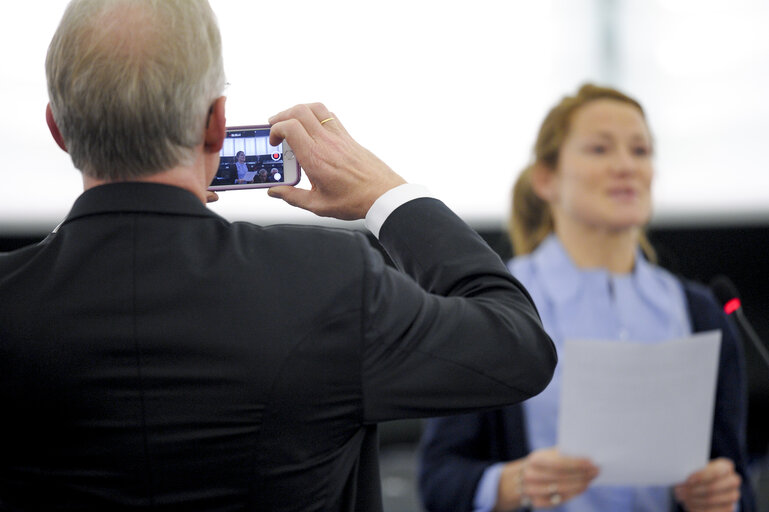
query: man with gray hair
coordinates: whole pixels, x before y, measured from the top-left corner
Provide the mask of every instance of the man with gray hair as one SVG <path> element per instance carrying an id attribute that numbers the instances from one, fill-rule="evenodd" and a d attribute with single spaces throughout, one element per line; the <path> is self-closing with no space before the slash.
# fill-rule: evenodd
<path id="1" fill-rule="evenodd" d="M 214 15 L 205 0 L 74 0 L 67 8 L 49 48 L 46 64 L 50 103 L 45 113 L 52 135 L 82 173 L 85 189 L 60 227 L 41 243 L 0 256 L 0 399 L 5 417 L 0 424 L 0 510 L 380 510 L 376 425 L 380 421 L 464 412 L 518 402 L 540 392 L 550 380 L 557 358 L 528 295 L 484 242 L 442 203 L 426 196 L 353 140 L 337 118 L 321 104 L 299 105 L 270 118 L 272 145 L 288 140 L 313 187 L 309 190 L 280 186 L 268 193 L 323 216 L 365 220 L 400 270 L 391 268 L 360 232 L 297 226 L 263 227 L 225 220 L 205 207 L 225 136 L 224 79 L 220 37 Z M 230 269 L 247 267 L 250 273 L 233 273 Z M 271 261 L 269 269 L 253 263 Z"/>

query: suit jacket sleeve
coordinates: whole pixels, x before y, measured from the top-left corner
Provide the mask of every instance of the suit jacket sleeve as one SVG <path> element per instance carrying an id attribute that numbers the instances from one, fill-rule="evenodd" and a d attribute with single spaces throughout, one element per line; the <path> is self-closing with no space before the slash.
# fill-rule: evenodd
<path id="1" fill-rule="evenodd" d="M 508 271 L 501 260 L 478 235 L 438 200 L 423 198 L 408 202 L 395 210 L 381 228 L 379 240 L 401 272 L 385 265 L 381 258 L 370 258 L 364 275 L 362 335 L 364 342 L 362 362 L 363 414 L 365 423 L 401 418 L 445 415 L 516 403 L 539 393 L 550 382 L 556 361 L 555 347 L 543 329 L 534 305 L 524 288 Z"/>
<path id="2" fill-rule="evenodd" d="M 494 463 L 506 461 L 512 458 L 509 453 L 502 453 L 505 447 L 500 444 L 498 434 L 503 433 L 503 444 L 507 443 L 509 433 L 499 432 L 505 428 L 500 424 L 503 411 L 497 410 L 471 414 L 429 419 L 426 423 L 421 441 L 418 471 L 418 484 L 420 497 L 426 510 L 432 512 L 466 512 L 472 510 L 477 486 L 485 470 Z M 525 451 L 523 440 L 519 439 L 523 451 Z M 514 432 L 511 437 L 517 437 Z"/>

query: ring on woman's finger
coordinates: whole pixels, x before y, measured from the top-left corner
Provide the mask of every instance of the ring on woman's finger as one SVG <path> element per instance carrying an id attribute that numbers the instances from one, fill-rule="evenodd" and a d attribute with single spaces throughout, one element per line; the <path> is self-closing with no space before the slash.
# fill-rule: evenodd
<path id="1" fill-rule="evenodd" d="M 321 121 L 320 122 L 321 126 L 322 125 L 330 121 L 335 120 L 335 118 L 331 117 L 325 119 Z"/>
<path id="2" fill-rule="evenodd" d="M 562 496 L 558 493 L 552 493 L 550 497 L 550 503 L 553 505 L 557 505 L 561 503 L 562 501 Z"/>

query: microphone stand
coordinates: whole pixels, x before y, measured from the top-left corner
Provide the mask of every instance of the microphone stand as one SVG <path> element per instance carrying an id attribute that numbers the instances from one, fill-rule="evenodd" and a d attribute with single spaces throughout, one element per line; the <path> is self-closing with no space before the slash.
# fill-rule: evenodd
<path id="1" fill-rule="evenodd" d="M 742 307 L 740 307 L 733 312 L 737 319 L 739 324 L 745 332 L 768 368 L 769 368 L 769 353 L 756 332 L 755 331 L 743 312 Z"/>

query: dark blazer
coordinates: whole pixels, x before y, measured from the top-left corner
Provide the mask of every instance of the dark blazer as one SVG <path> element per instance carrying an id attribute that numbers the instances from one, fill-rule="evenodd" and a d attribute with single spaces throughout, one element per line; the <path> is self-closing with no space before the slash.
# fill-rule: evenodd
<path id="1" fill-rule="evenodd" d="M 423 434 L 419 472 L 419 491 L 426 508 L 431 511 L 452 512 L 471 512 L 477 485 L 487 467 L 498 462 L 506 462 L 525 457 L 529 451 L 522 406 L 520 404 L 492 411 L 428 420 Z M 720 354 L 710 458 L 727 457 L 733 461 L 742 479 L 741 512 L 751 512 L 756 508 L 747 472 L 745 429 L 746 415 L 746 389 L 743 350 L 737 331 L 721 310 L 711 292 L 703 286 L 689 281 L 683 281 L 691 322 L 695 332 L 721 329 L 723 334 Z"/>
<path id="2" fill-rule="evenodd" d="M 266 227 L 229 222 L 210 211 L 188 191 L 164 185 L 131 183 L 99 186 L 83 193 L 60 228 L 39 244 L 0 256 L 0 482 L 0 510 L 129 510 L 380 510 L 376 423 L 384 420 L 456 413 L 517 402 L 537 393 L 547 385 L 555 365 L 555 351 L 526 292 L 479 236 L 436 199 L 418 199 L 398 207 L 381 228 L 380 241 L 402 272 L 388 266 L 363 234 L 354 231 L 294 226 Z"/>

